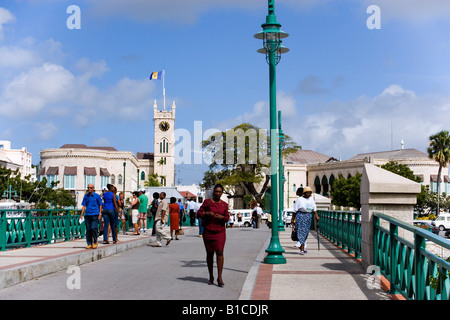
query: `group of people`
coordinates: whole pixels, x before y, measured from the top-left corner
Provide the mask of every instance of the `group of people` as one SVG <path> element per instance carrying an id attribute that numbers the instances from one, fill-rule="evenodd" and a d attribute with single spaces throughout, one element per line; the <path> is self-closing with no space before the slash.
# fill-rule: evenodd
<path id="1" fill-rule="evenodd" d="M 213 285 L 215 280 L 213 271 L 214 257 L 216 255 L 217 275 L 217 285 L 222 288 L 224 284 L 222 275 L 224 263 L 224 248 L 226 240 L 226 225 L 230 218 L 227 202 L 220 200 L 224 190 L 222 185 L 218 184 L 214 187 L 212 199 L 199 200 L 199 206 L 191 199 L 186 206 L 191 220 L 191 226 L 195 222 L 194 217 L 198 219 L 206 253 L 206 259 L 209 276 L 208 284 Z M 103 216 L 104 226 L 104 243 L 108 243 L 108 235 L 107 228 L 110 227 L 113 239 L 113 243 L 117 243 L 117 220 L 116 215 L 120 212 L 124 221 L 124 207 L 123 194 L 116 195 L 117 189 L 112 185 L 107 185 L 108 191 L 103 193 L 103 200 L 94 190 L 94 185 L 88 184 L 88 191 L 83 198 L 81 216 L 85 218 L 87 248 L 97 248 L 97 238 L 98 222 Z M 170 197 L 170 205 L 167 201 L 165 192 L 158 193 L 154 192 L 150 210 L 154 220 L 154 233 L 156 241 L 153 247 L 162 247 L 162 240 L 166 240 L 166 247 L 172 241 L 174 232 L 177 241 L 183 217 L 182 213 L 184 208 L 181 202 L 177 203 L 175 197 Z M 319 219 L 311 188 L 307 187 L 297 192 L 299 196 L 295 202 L 292 225 L 297 234 L 298 240 L 297 245 L 302 255 L 306 253 L 305 243 L 308 236 L 312 218 Z M 132 220 L 136 235 L 142 230 L 146 230 L 146 219 L 148 200 L 144 193 L 134 192 L 131 204 L 132 208 Z M 167 219 L 170 219 L 170 235 L 163 229 Z M 257 206 L 255 210 L 256 216 L 258 213 Z M 145 197 L 141 197 L 143 193 Z"/>

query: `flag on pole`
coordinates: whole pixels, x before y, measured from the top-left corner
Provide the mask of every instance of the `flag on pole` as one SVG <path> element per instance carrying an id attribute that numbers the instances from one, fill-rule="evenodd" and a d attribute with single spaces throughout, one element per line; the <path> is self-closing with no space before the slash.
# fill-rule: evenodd
<path id="1" fill-rule="evenodd" d="M 160 71 L 158 72 L 152 72 L 149 78 L 151 80 L 161 80 L 162 78 L 162 73 L 164 72 Z"/>

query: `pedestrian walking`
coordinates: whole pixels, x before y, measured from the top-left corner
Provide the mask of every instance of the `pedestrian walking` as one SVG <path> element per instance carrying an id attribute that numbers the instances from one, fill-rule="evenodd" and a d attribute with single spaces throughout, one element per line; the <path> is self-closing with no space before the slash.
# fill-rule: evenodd
<path id="1" fill-rule="evenodd" d="M 175 240 L 179 240 L 178 235 L 179 235 L 180 225 L 180 208 L 178 204 L 177 205 L 175 196 L 170 198 L 169 211 L 170 227 L 170 231 L 171 241 L 173 238 L 173 234 L 175 231 Z"/>
<path id="2" fill-rule="evenodd" d="M 138 212 L 139 224 L 140 232 L 147 232 L 147 216 L 148 202 L 148 198 L 145 194 L 145 190 L 141 189 L 140 191 L 139 189 L 139 205 Z"/>
<path id="3" fill-rule="evenodd" d="M 196 205 L 196 213 L 198 221 L 199 233 L 199 237 L 202 237 L 203 235 L 203 233 L 204 227 L 202 223 L 203 219 L 199 216 L 198 215 L 198 211 L 201 206 L 203 203 L 203 198 L 201 197 L 198 198 L 198 203 Z"/>
<path id="4" fill-rule="evenodd" d="M 314 199 L 311 197 L 312 193 L 312 189 L 309 187 L 305 187 L 303 191 L 303 195 L 298 197 L 294 205 L 294 212 L 296 213 L 295 220 L 295 229 L 297 232 L 298 241 L 300 245 L 299 247 L 301 256 L 302 255 L 308 252 L 305 249 L 305 245 L 309 232 L 313 215 L 314 215 L 316 220 L 319 221 L 319 217 L 317 213 L 316 205 Z"/>
<path id="5" fill-rule="evenodd" d="M 94 184 L 88 184 L 88 191 L 85 195 L 82 202 L 82 208 L 81 212 L 80 219 L 84 218 L 86 229 L 86 239 L 87 245 L 86 249 L 93 249 L 97 248 L 98 244 L 98 231 L 99 219 L 101 219 L 102 213 L 102 201 L 101 196 L 94 192 Z"/>
<path id="6" fill-rule="evenodd" d="M 158 201 L 159 197 L 159 193 L 158 192 L 154 192 L 152 196 L 153 196 L 153 199 L 151 203 L 151 207 L 150 211 L 152 215 L 153 223 L 152 232 L 152 236 L 155 236 L 156 234 L 156 229 L 155 218 L 159 202 Z"/>
<path id="7" fill-rule="evenodd" d="M 113 239 L 113 243 L 117 242 L 115 226 L 115 211 L 117 206 L 116 199 L 115 195 L 113 191 L 114 190 L 114 186 L 108 183 L 107 187 L 108 191 L 104 192 L 103 197 L 103 201 L 104 199 L 102 214 L 104 222 L 103 237 L 103 244 L 109 244 L 108 237 L 110 231 Z"/>
<path id="8" fill-rule="evenodd" d="M 190 220 L 190 224 L 191 226 L 195 226 L 196 214 L 196 205 L 192 198 L 189 199 L 187 206 L 187 210 L 189 214 Z"/>
<path id="9" fill-rule="evenodd" d="M 119 214 L 122 222 L 122 231 L 125 236 L 126 233 L 126 222 L 128 219 L 127 210 L 125 206 L 124 193 L 122 192 L 119 193 L 119 198 L 117 202 L 119 210 Z"/>
<path id="10" fill-rule="evenodd" d="M 161 247 L 162 243 L 161 242 L 162 239 L 166 240 L 166 247 L 171 241 L 170 235 L 162 228 L 164 228 L 165 220 L 169 212 L 169 203 L 168 205 L 166 198 L 165 200 L 166 194 L 165 192 L 161 192 L 159 197 L 161 201 L 158 205 L 158 208 L 155 216 L 155 220 L 156 228 L 155 227 L 156 235 L 156 244 L 152 245 L 152 247 Z"/>
<path id="11" fill-rule="evenodd" d="M 224 257 L 223 253 L 226 240 L 226 224 L 229 219 L 228 204 L 220 199 L 223 193 L 223 185 L 217 184 L 213 190 L 213 199 L 206 199 L 198 211 L 198 216 L 202 218 L 204 227 L 203 235 L 203 239 L 207 255 L 206 259 L 209 275 L 209 282 L 210 286 L 214 283 L 213 266 L 214 253 L 216 257 L 218 276 L 217 280 L 219 288 L 224 286 L 222 274 L 224 263 Z"/>
<path id="12" fill-rule="evenodd" d="M 139 192 L 135 191 L 133 194 L 131 202 L 131 211 L 132 223 L 134 227 L 134 233 L 131 235 L 140 235 L 138 222 L 139 220 L 138 216 L 139 202 Z"/>

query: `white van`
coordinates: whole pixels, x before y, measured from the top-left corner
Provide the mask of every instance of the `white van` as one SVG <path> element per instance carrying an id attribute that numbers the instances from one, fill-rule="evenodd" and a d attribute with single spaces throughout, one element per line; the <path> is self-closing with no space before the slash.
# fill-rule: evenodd
<path id="1" fill-rule="evenodd" d="M 439 228 L 440 231 L 443 231 L 447 229 L 450 229 L 450 213 L 442 213 L 431 223 L 434 225 Z"/>
<path id="2" fill-rule="evenodd" d="M 288 227 L 291 223 L 292 218 L 294 213 L 293 209 L 288 208 L 288 209 L 283 210 L 283 222 L 286 227 Z"/>
<path id="3" fill-rule="evenodd" d="M 249 227 L 252 225 L 251 218 L 253 209 L 233 209 L 228 211 L 230 214 L 234 214 L 234 226 L 237 227 L 242 226 Z M 238 213 L 241 213 L 242 217 L 242 221 L 240 222 L 238 222 Z"/>

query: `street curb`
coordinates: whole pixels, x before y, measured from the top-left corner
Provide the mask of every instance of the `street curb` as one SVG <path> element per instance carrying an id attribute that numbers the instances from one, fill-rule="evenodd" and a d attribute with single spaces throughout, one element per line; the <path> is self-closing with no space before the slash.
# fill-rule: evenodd
<path id="1" fill-rule="evenodd" d="M 248 273 L 245 281 L 240 295 L 239 300 L 251 300 L 253 292 L 260 266 L 264 258 L 266 249 L 269 245 L 271 237 L 269 236 L 263 245 L 258 255 L 254 261 Z"/>

